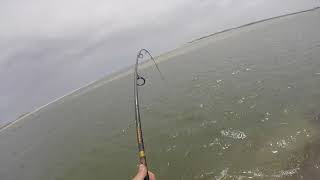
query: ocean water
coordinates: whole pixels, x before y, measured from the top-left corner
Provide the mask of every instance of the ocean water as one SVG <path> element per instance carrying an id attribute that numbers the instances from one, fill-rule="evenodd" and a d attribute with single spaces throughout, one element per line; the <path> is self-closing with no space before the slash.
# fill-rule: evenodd
<path id="1" fill-rule="evenodd" d="M 227 32 L 194 42 L 157 58 L 165 80 L 162 80 L 153 66 L 140 70 L 141 74 L 147 79 L 146 85 L 140 88 L 141 109 L 147 156 L 150 170 L 160 179 L 190 180 L 267 179 L 316 179 L 320 174 L 320 35 L 320 10 L 308 12 L 272 20 Z M 9 180 L 44 180 L 80 180 L 131 179 L 136 172 L 138 160 L 136 142 L 134 118 L 133 91 L 133 75 L 129 74 L 112 81 L 106 78 L 61 99 L 37 111 L 0 131 L 0 179 Z"/>

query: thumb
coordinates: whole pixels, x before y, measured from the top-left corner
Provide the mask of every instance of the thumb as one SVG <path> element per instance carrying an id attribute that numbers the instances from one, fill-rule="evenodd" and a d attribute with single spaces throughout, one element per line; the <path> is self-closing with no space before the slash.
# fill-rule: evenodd
<path id="1" fill-rule="evenodd" d="M 147 169 L 142 163 L 141 165 L 140 163 L 139 168 L 137 175 L 132 179 L 135 180 L 142 180 L 146 177 L 147 173 Z"/>

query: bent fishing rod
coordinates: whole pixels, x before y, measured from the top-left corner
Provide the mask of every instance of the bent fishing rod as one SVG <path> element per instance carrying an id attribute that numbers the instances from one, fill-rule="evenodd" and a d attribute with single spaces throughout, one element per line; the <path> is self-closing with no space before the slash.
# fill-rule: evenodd
<path id="1" fill-rule="evenodd" d="M 142 130 L 140 113 L 139 104 L 139 99 L 138 86 L 142 86 L 146 83 L 146 79 L 140 75 L 138 73 L 139 60 L 143 59 L 146 54 L 154 63 L 156 67 L 159 72 L 162 79 L 163 79 L 163 77 L 161 72 L 156 62 L 153 57 L 148 50 L 145 49 L 141 49 L 138 53 L 136 59 L 136 61 L 134 73 L 134 96 L 135 114 L 136 130 L 138 149 L 139 153 L 138 151 L 139 156 L 140 164 L 144 164 L 147 168 L 148 170 L 146 157 Z M 149 180 L 149 175 L 145 176 L 145 180 Z"/>

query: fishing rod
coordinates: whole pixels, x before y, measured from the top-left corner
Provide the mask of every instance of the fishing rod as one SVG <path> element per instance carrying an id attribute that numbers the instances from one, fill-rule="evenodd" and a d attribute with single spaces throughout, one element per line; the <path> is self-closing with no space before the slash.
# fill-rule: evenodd
<path id="1" fill-rule="evenodd" d="M 138 53 L 136 59 L 136 61 L 134 73 L 134 98 L 135 112 L 136 130 L 138 149 L 139 153 L 138 151 L 139 156 L 140 164 L 144 164 L 147 168 L 148 170 L 146 157 L 144 144 L 143 137 L 141 122 L 139 104 L 139 99 L 138 86 L 142 86 L 146 84 L 146 79 L 140 75 L 138 73 L 139 60 L 143 59 L 145 55 L 149 56 L 154 63 L 161 76 L 162 80 L 163 78 L 162 74 L 156 62 L 153 57 L 148 50 L 144 49 L 141 49 Z M 149 180 L 149 175 L 145 176 L 145 180 Z"/>

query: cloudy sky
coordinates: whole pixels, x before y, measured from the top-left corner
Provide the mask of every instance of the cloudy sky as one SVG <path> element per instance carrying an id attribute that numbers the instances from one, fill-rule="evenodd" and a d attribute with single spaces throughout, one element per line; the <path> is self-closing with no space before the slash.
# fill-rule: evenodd
<path id="1" fill-rule="evenodd" d="M 133 64 L 136 53 L 142 47 L 150 49 L 154 55 L 158 55 L 192 40 L 208 34 L 254 21 L 266 18 L 307 9 L 320 5 L 319 0 L 170 0 L 155 1 L 151 0 L 137 0 L 133 1 L 115 0 L 32 0 L 25 1 L 13 0 L 0 0 L 0 7 L 0 122 L 13 120 L 22 114 L 28 112 L 94 80 L 98 79 Z"/>

